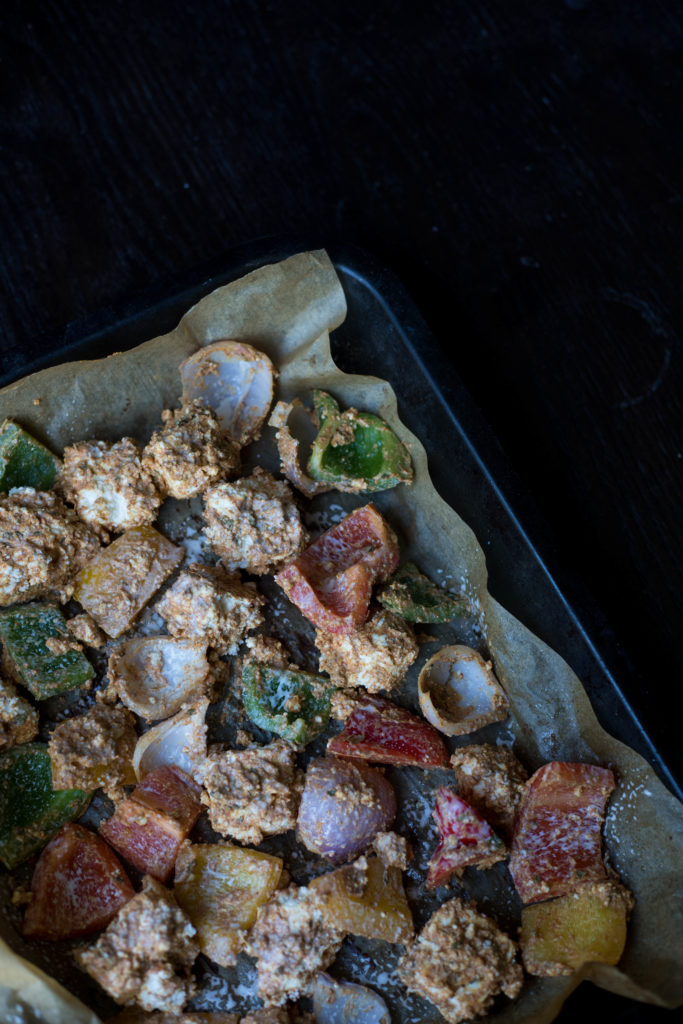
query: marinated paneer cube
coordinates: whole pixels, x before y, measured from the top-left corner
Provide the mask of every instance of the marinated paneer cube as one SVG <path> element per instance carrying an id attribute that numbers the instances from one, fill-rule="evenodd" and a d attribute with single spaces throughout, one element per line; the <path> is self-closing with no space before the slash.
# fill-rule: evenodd
<path id="1" fill-rule="evenodd" d="M 76 787 L 88 790 L 100 788 L 114 801 L 122 798 L 122 786 L 136 782 L 132 762 L 137 739 L 134 715 L 120 704 L 113 707 L 97 702 L 86 714 L 71 718 L 57 725 L 49 738 L 48 747 L 52 763 L 53 784 L 59 789 Z"/>
<path id="2" fill-rule="evenodd" d="M 196 987 L 190 971 L 199 951 L 195 938 L 195 930 L 169 891 L 153 878 L 145 877 L 142 891 L 125 904 L 94 945 L 75 953 L 76 961 L 117 1003 L 125 1005 L 134 1004 L 145 1010 L 160 1010 L 178 1014 L 194 994 Z"/>
<path id="3" fill-rule="evenodd" d="M 264 621 L 260 610 L 265 602 L 254 584 L 242 582 L 219 567 L 192 564 L 182 572 L 154 608 L 164 620 L 171 635 L 203 639 L 212 647 L 223 653 L 236 654 L 240 643 L 250 631 L 257 629 Z"/>
<path id="4" fill-rule="evenodd" d="M 568 895 L 523 908 L 520 938 L 524 965 L 529 974 L 547 976 L 571 974 L 585 963 L 596 962 L 614 965 L 619 962 L 626 944 L 628 918 L 633 905 L 633 898 L 626 888 L 610 880 L 587 885 Z"/>
<path id="5" fill-rule="evenodd" d="M 316 633 L 316 644 L 320 652 L 320 670 L 329 673 L 332 683 L 340 687 L 362 687 L 369 692 L 389 691 L 397 687 L 418 655 L 419 649 L 412 626 L 384 608 L 373 613 L 367 621 L 351 634 L 329 633 L 319 629 Z"/>
<path id="6" fill-rule="evenodd" d="M 28 743 L 38 734 L 38 713 L 26 699 L 18 695 L 13 683 L 0 678 L 0 750 L 4 750 L 23 743 Z"/>
<path id="7" fill-rule="evenodd" d="M 207 524 L 206 535 L 211 545 L 229 570 L 241 568 L 256 574 L 265 574 L 288 562 L 302 551 L 308 539 L 289 484 L 274 477 L 258 466 L 251 475 L 231 483 L 220 483 L 206 491 L 204 498 L 204 510 Z"/>
<path id="8" fill-rule="evenodd" d="M 35 603 L 0 610 L 0 639 L 3 645 L 3 658 L 5 667 L 15 680 L 25 686 L 37 700 L 41 700 L 79 687 L 94 677 L 94 670 L 81 648 L 68 631 L 65 618 L 55 605 Z"/>
<path id="9" fill-rule="evenodd" d="M 240 448 L 231 437 L 222 431 L 215 413 L 200 400 L 194 400 L 175 410 L 165 410 L 162 414 L 163 428 L 155 432 L 143 452 L 142 465 L 152 476 L 161 492 L 177 499 L 187 499 L 201 493 L 213 484 L 236 475 L 240 465 Z"/>
<path id="10" fill-rule="evenodd" d="M 179 904 L 197 930 L 197 936 L 201 951 L 220 966 L 232 966 L 236 961 L 237 955 L 244 947 L 248 931 L 255 922 L 259 907 L 266 903 L 276 889 L 281 876 L 283 863 L 279 857 L 227 844 L 192 844 L 186 841 L 180 848 L 176 862 L 174 894 Z"/>
<path id="11" fill-rule="evenodd" d="M 79 817 L 86 810 L 92 795 L 79 789 L 54 790 L 52 784 L 51 763 L 47 747 L 40 743 L 28 743 L 0 754 L 0 859 L 9 870 L 39 851 L 65 823 Z"/>
<path id="12" fill-rule="evenodd" d="M 412 916 L 403 887 L 401 871 L 395 867 L 389 867 L 378 857 L 363 857 L 353 863 L 316 878 L 310 884 L 309 888 L 317 894 L 329 922 L 346 933 L 396 943 L 407 943 L 412 937 L 414 932 Z"/>
<path id="13" fill-rule="evenodd" d="M 472 744 L 457 749 L 451 756 L 450 764 L 457 777 L 459 795 L 486 819 L 498 833 L 508 839 L 512 834 L 515 817 L 526 790 L 527 772 L 511 750 L 491 744 Z"/>
<path id="14" fill-rule="evenodd" d="M 96 556 L 100 545 L 95 535 L 56 494 L 24 487 L 15 489 L 8 495 L 0 494 L 0 607 L 57 594 L 61 600 L 67 600 L 72 592 L 72 581 L 79 570 Z"/>
<path id="15" fill-rule="evenodd" d="M 137 446 L 131 438 L 124 438 L 112 444 L 102 441 L 82 441 L 64 449 L 64 459 L 59 481 L 59 485 L 67 500 L 73 503 L 80 518 L 93 528 L 117 533 L 150 524 L 155 520 L 162 498 L 149 473 L 143 466 Z"/>
<path id="16" fill-rule="evenodd" d="M 139 613 L 165 580 L 182 562 L 184 551 L 173 544 L 151 526 L 141 526 L 130 530 L 117 538 L 85 567 L 75 579 L 73 596 L 110 637 L 117 637 L 130 627 Z"/>
<path id="17" fill-rule="evenodd" d="M 52 452 L 18 424 L 9 418 L 0 425 L 0 493 L 7 493 L 14 488 L 28 487 L 40 491 L 49 491 L 54 485 L 61 461 Z"/>

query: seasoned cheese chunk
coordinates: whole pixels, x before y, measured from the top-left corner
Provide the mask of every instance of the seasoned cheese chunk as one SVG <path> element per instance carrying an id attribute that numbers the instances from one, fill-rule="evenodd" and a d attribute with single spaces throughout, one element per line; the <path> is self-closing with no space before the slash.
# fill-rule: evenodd
<path id="1" fill-rule="evenodd" d="M 144 877 L 142 891 L 125 905 L 93 946 L 76 952 L 76 960 L 118 1004 L 135 1004 L 145 1010 L 160 1010 L 179 1013 L 195 992 L 195 984 L 191 974 L 191 967 L 199 952 L 195 939 L 195 930 L 168 890 L 153 878 Z"/>
<path id="2" fill-rule="evenodd" d="M 73 503 L 80 518 L 92 527 L 117 533 L 139 526 L 148 525 L 154 522 L 162 497 L 156 487 L 148 470 L 143 467 L 136 444 L 130 437 L 111 444 L 103 441 L 82 441 L 66 448 L 59 483 L 66 498 Z"/>
<path id="3" fill-rule="evenodd" d="M 204 507 L 207 524 L 206 535 L 211 545 L 229 569 L 242 568 L 256 574 L 267 573 L 293 559 L 305 546 L 308 539 L 289 485 L 284 481 L 279 481 L 258 466 L 250 476 L 231 483 L 221 483 L 209 489 L 204 496 Z"/>
<path id="4" fill-rule="evenodd" d="M 266 835 L 277 835 L 294 827 L 303 785 L 302 772 L 295 766 L 295 751 L 282 739 L 263 747 L 250 747 L 242 751 L 213 749 L 207 758 L 205 772 L 206 793 L 203 798 L 209 809 L 209 815 L 213 828 L 222 835 L 233 837 L 240 842 L 258 845 Z"/>
<path id="5" fill-rule="evenodd" d="M 137 740 L 134 715 L 121 705 L 113 707 L 97 702 L 86 714 L 68 719 L 57 726 L 49 737 L 48 748 L 52 763 L 52 776 L 54 788 L 59 789 L 79 788 L 88 791 L 100 786 L 114 802 L 122 797 L 122 785 L 134 782 L 132 759 Z"/>
<path id="6" fill-rule="evenodd" d="M 412 627 L 393 613 L 383 609 L 375 611 L 364 625 L 352 634 L 333 634 L 320 630 L 316 631 L 316 644 L 320 652 L 320 670 L 328 673 L 334 685 L 345 688 L 362 687 L 371 693 L 395 688 L 416 658 L 419 650 Z"/>
<path id="7" fill-rule="evenodd" d="M 330 965 L 341 945 L 345 934 L 331 927 L 318 897 L 311 889 L 290 886 L 276 894 L 274 898 L 260 910 L 248 943 L 247 952 L 257 960 L 258 994 L 266 1006 L 281 1006 L 289 1000 L 296 999 L 308 993 L 317 973 Z"/>
<path id="8" fill-rule="evenodd" d="M 5 750 L 16 745 L 29 742 L 38 734 L 38 714 L 35 708 L 24 698 L 18 695 L 14 685 L 0 677 L 0 750 Z"/>
<path id="9" fill-rule="evenodd" d="M 47 596 L 57 591 L 65 601 L 72 595 L 71 581 L 78 571 L 94 557 L 99 549 L 99 541 L 91 530 L 81 522 L 59 497 L 51 492 L 39 492 L 29 488 L 16 488 L 9 495 L 0 494 L 0 607 Z"/>
<path id="10" fill-rule="evenodd" d="M 522 968 L 516 960 L 517 946 L 492 920 L 457 897 L 442 905 L 430 919 L 416 941 L 400 961 L 397 972 L 407 988 L 433 1003 L 449 1024 L 484 1015 L 497 995 L 503 992 L 512 1000 L 520 993 L 523 980 Z"/>
<path id="11" fill-rule="evenodd" d="M 456 750 L 449 760 L 457 778 L 459 795 L 469 804 L 500 834 L 509 838 L 512 832 L 515 816 L 525 790 L 528 774 L 511 750 L 488 744 L 465 746 Z"/>
<path id="12" fill-rule="evenodd" d="M 247 633 L 259 627 L 264 620 L 259 608 L 265 603 L 253 584 L 244 584 L 220 568 L 191 564 L 178 578 L 157 604 L 155 609 L 165 621 L 170 635 L 202 638 L 222 653 L 234 654 Z"/>
<path id="13" fill-rule="evenodd" d="M 222 432 L 215 413 L 199 400 L 195 400 L 176 410 L 165 410 L 162 414 L 163 428 L 153 434 L 143 452 L 142 465 L 151 474 L 161 491 L 177 499 L 186 499 L 197 495 L 219 481 L 235 475 L 239 468 L 239 447 L 228 435 Z"/>

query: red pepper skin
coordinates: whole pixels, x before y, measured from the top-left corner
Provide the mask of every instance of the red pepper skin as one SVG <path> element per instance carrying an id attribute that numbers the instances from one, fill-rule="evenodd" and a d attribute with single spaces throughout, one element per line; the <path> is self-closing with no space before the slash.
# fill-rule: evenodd
<path id="1" fill-rule="evenodd" d="M 190 832 L 201 812 L 200 787 L 185 773 L 175 767 L 163 766 L 148 773 L 129 797 L 120 803 L 112 816 L 100 825 L 99 832 L 125 859 L 139 870 L 165 884 L 173 872 L 179 847 Z"/>
<path id="2" fill-rule="evenodd" d="M 339 756 L 366 760 L 371 762 L 427 768 L 447 767 L 449 762 L 448 750 L 440 734 L 426 721 L 387 700 L 379 698 L 366 698 L 361 705 L 355 708 L 345 723 L 343 731 L 328 742 L 327 753 Z"/>
<path id="3" fill-rule="evenodd" d="M 606 804 L 615 786 L 614 774 L 608 769 L 581 763 L 552 762 L 543 766 L 531 777 L 515 823 L 509 869 L 521 898 L 527 904 L 568 894 L 584 884 L 606 880 L 607 875 L 602 858 L 602 828 Z"/>
<path id="4" fill-rule="evenodd" d="M 468 804 L 452 790 L 440 786 L 436 793 L 434 814 L 439 830 L 440 842 L 429 864 L 426 885 L 430 889 L 446 884 L 454 872 L 460 875 L 466 866 L 488 867 L 504 858 L 506 854 L 505 845 L 485 820 Z"/>
<path id="5" fill-rule="evenodd" d="M 319 628 L 335 634 L 348 634 L 357 630 L 367 618 L 373 584 L 388 579 L 398 564 L 399 554 L 397 538 L 374 506 L 369 504 L 356 510 L 324 533 L 300 555 L 274 577 L 289 598 L 310 621 Z"/>
<path id="6" fill-rule="evenodd" d="M 107 926 L 124 904 L 136 894 L 117 856 L 99 836 L 79 824 L 69 823 L 64 826 L 46 846 L 36 864 L 31 885 L 32 899 L 26 910 L 22 929 L 25 937 L 57 941 L 84 936 Z"/>

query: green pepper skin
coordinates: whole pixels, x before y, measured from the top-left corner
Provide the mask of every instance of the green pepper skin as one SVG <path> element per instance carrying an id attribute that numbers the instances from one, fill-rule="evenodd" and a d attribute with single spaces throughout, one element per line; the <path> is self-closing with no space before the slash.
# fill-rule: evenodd
<path id="1" fill-rule="evenodd" d="M 8 493 L 12 488 L 29 487 L 42 491 L 47 491 L 53 487 L 59 468 L 59 460 L 52 452 L 16 423 L 8 418 L 0 427 L 0 493 Z"/>
<path id="2" fill-rule="evenodd" d="M 333 687 L 327 678 L 299 671 L 285 670 L 249 661 L 242 669 L 242 687 L 244 707 L 249 717 L 255 724 L 276 734 L 295 745 L 305 745 L 326 728 L 329 720 Z M 295 710 L 287 710 L 286 703 L 292 699 L 300 705 Z"/>
<path id="3" fill-rule="evenodd" d="M 39 851 L 64 824 L 83 815 L 93 795 L 78 789 L 55 791 L 52 787 L 51 761 L 46 744 L 30 743 L 15 747 L 0 754 L 0 859 L 9 870 Z"/>
<path id="4" fill-rule="evenodd" d="M 448 621 L 468 613 L 468 603 L 464 597 L 446 591 L 423 575 L 412 562 L 408 562 L 401 566 L 377 595 L 378 601 L 385 607 L 410 622 L 438 624 Z"/>
<path id="5" fill-rule="evenodd" d="M 16 680 L 25 686 L 37 700 L 41 700 L 77 688 L 94 677 L 94 669 L 81 650 L 69 650 L 62 654 L 53 654 L 44 643 L 49 638 L 61 639 L 70 637 L 64 617 L 55 605 L 40 603 L 33 603 L 0 610 L 0 638 L 4 647 L 4 655 Z"/>
<path id="6" fill-rule="evenodd" d="M 373 414 L 350 409 L 341 414 L 337 401 L 325 391 L 314 390 L 315 409 L 320 423 L 319 432 L 312 446 L 307 471 L 312 480 L 334 484 L 338 489 L 353 492 L 386 490 L 413 479 L 412 463 L 408 450 L 385 422 Z M 338 442 L 332 443 L 336 434 Z M 345 443 L 338 443 L 342 439 L 347 439 Z"/>

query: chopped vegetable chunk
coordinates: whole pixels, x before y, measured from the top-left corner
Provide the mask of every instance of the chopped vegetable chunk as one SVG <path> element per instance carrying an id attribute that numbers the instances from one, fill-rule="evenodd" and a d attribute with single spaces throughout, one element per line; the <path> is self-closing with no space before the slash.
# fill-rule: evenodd
<path id="1" fill-rule="evenodd" d="M 57 830 L 67 822 L 80 816 L 86 809 L 92 795 L 79 789 L 55 791 L 52 786 L 50 758 L 45 744 L 29 743 L 0 754 L 0 859 L 10 870 L 42 848 Z"/>
<path id="2" fill-rule="evenodd" d="M 412 463 L 407 449 L 387 424 L 378 416 L 351 408 L 341 413 L 338 403 L 331 395 L 323 391 L 314 390 L 315 409 L 320 423 L 320 432 L 313 443 L 307 469 L 312 480 L 333 483 L 338 490 L 353 492 L 384 490 L 413 479 Z"/>
<path id="3" fill-rule="evenodd" d="M 583 883 L 603 881 L 607 876 L 602 859 L 602 827 L 606 803 L 616 783 L 611 770 L 587 764 L 552 762 L 540 768 L 529 780 L 526 794 L 516 819 L 509 869 L 522 900 L 531 903 L 568 894 Z"/>
<path id="4" fill-rule="evenodd" d="M 172 874 L 180 845 L 194 825 L 201 811 L 198 785 L 180 770 L 169 766 L 163 766 L 152 771 L 140 782 L 131 795 L 118 805 L 113 815 L 99 826 L 100 834 L 128 861 L 141 871 L 161 881 L 166 881 Z"/>
<path id="5" fill-rule="evenodd" d="M 405 709 L 386 700 L 368 697 L 357 705 L 346 722 L 342 733 L 329 740 L 327 747 L 328 753 L 382 763 L 423 767 L 445 767 L 448 763 L 448 751 L 442 738 L 432 726 Z"/>
<path id="6" fill-rule="evenodd" d="M 151 526 L 141 526 L 132 529 L 117 538 L 81 571 L 75 581 L 74 596 L 110 637 L 117 637 L 131 626 L 139 612 L 183 559 L 184 551 L 171 543 Z"/>
<path id="7" fill-rule="evenodd" d="M 77 688 L 94 677 L 94 670 L 78 644 L 69 633 L 64 616 L 56 606 L 49 604 L 30 604 L 0 610 L 0 638 L 3 644 L 6 663 L 15 679 L 26 687 L 36 699 L 41 700 Z"/>
<path id="8" fill-rule="evenodd" d="M 8 493 L 12 488 L 28 487 L 40 491 L 48 491 L 53 487 L 59 468 L 59 459 L 54 454 L 14 421 L 7 419 L 0 425 L 0 493 Z"/>
<path id="9" fill-rule="evenodd" d="M 468 602 L 462 595 L 454 594 L 433 583 L 417 569 L 413 562 L 407 562 L 397 570 L 387 583 L 380 590 L 376 598 L 382 605 L 410 622 L 429 623 L 443 623 L 468 612 Z"/>
<path id="10" fill-rule="evenodd" d="M 324 911 L 330 922 L 337 928 L 351 934 L 394 943 L 407 943 L 414 931 L 411 911 L 404 892 L 401 872 L 397 867 L 387 867 L 379 857 L 361 857 L 357 861 L 314 879 L 309 886 L 319 897 Z"/>
<path id="11" fill-rule="evenodd" d="M 454 792 L 445 787 L 439 787 L 436 794 L 434 814 L 439 830 L 440 842 L 429 864 L 426 887 L 433 888 L 446 884 L 453 872 L 460 876 L 465 866 L 487 868 L 507 856 L 504 844 L 485 821 L 463 800 Z"/>
<path id="12" fill-rule="evenodd" d="M 629 892 L 620 885 L 610 880 L 583 886 L 574 892 L 553 900 L 536 903 L 523 909 L 520 937 L 524 966 L 529 973 L 535 975 L 568 975 L 588 961 L 616 965 L 623 954 L 627 935 L 627 920 L 634 901 Z"/>
<path id="13" fill-rule="evenodd" d="M 305 672 L 279 669 L 249 661 L 244 666 L 242 672 L 242 691 L 245 710 L 254 723 L 277 734 L 292 743 L 304 745 L 309 742 L 325 728 L 329 720 L 331 684 L 328 679 Z"/>
<path id="14" fill-rule="evenodd" d="M 27 908 L 23 923 L 23 933 L 25 937 L 55 940 L 75 938 L 106 927 L 125 903 L 134 896 L 135 892 L 116 855 L 96 834 L 77 824 L 68 823 L 56 834 L 42 852 L 34 870 L 31 886 L 32 899 Z"/>
<path id="15" fill-rule="evenodd" d="M 256 920 L 258 908 L 268 900 L 277 887 L 281 875 L 283 863 L 279 857 L 227 844 L 209 844 L 195 845 L 185 842 L 181 846 L 176 865 L 174 896 L 197 930 L 197 938 L 202 952 L 221 967 L 233 965 L 245 944 L 247 933 Z"/>
<path id="16" fill-rule="evenodd" d="M 353 633 L 367 618 L 373 583 L 388 578 L 398 562 L 398 542 L 393 532 L 372 503 L 356 510 L 325 532 L 297 558 L 278 573 L 276 579 L 289 598 L 315 626 L 332 633 Z"/>

